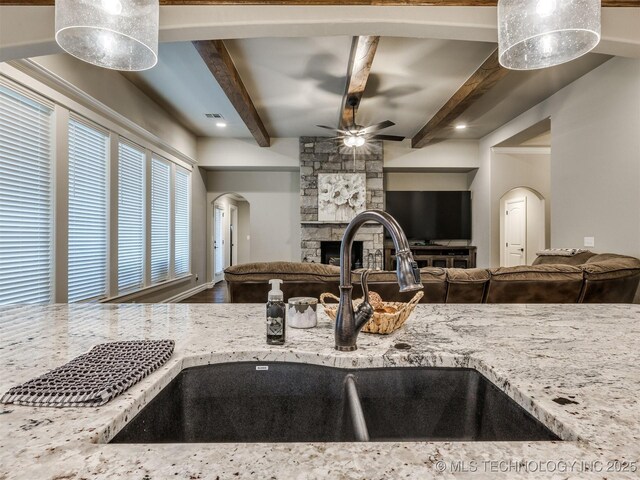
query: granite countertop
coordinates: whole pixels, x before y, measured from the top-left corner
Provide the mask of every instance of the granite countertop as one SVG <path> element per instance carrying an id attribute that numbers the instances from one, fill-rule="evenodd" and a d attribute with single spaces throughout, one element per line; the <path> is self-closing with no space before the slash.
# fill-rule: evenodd
<path id="1" fill-rule="evenodd" d="M 307 330 L 288 329 L 285 346 L 269 346 L 265 344 L 264 305 L 161 304 L 157 305 L 85 305 L 13 306 L 0 308 L 0 393 L 66 362 L 101 342 L 136 339 L 176 339 L 175 353 L 165 365 L 120 396 L 100 408 L 42 408 L 0 405 L 0 479 L 17 478 L 39 479 L 132 478 L 143 480 L 173 478 L 339 479 L 438 478 L 640 478 L 640 347 L 640 305 L 419 305 L 403 329 L 389 336 L 359 334 L 357 352 L 341 353 L 334 350 L 332 326 L 324 313 L 319 314 L 319 327 Z M 561 437 L 564 442 L 493 442 L 214 444 L 111 445 L 105 443 L 184 367 L 210 363 L 249 360 L 302 362 L 350 368 L 393 366 L 462 366 L 477 369 Z M 399 342 L 411 344 L 409 351 L 393 348 Z M 572 401 L 557 403 L 558 398 Z"/>

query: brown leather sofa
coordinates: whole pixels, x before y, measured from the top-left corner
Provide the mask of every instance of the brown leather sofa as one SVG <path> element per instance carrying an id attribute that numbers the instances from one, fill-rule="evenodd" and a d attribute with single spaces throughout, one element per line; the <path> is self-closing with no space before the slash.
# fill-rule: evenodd
<path id="1" fill-rule="evenodd" d="M 538 257 L 531 266 L 504 267 L 487 269 L 421 268 L 424 295 L 420 303 L 632 303 L 640 282 L 640 259 L 621 255 L 585 252 L 571 257 Z M 268 262 L 236 265 L 225 270 L 229 301 L 233 303 L 265 303 L 270 287 L 267 280 L 278 277 L 283 280 L 282 288 L 285 299 L 300 296 L 319 297 L 323 292 L 339 293 L 339 267 L 312 263 L 280 262 Z M 379 293 L 385 301 L 408 301 L 413 297 L 413 292 L 399 293 L 395 272 L 371 272 L 369 279 L 370 290 Z M 354 285 L 354 299 L 362 295 L 359 271 L 354 271 L 352 281 Z"/>

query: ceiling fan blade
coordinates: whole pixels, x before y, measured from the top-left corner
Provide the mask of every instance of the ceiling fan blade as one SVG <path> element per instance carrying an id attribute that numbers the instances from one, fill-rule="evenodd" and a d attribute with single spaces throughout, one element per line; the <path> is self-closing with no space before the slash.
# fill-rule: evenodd
<path id="1" fill-rule="evenodd" d="M 395 123 L 389 120 L 387 120 L 373 125 L 363 128 L 365 129 L 360 130 L 360 134 L 367 134 L 393 126 Z"/>
<path id="2" fill-rule="evenodd" d="M 368 138 L 379 140 L 394 141 L 401 141 L 405 139 L 406 138 L 402 136 L 390 135 L 374 135 Z"/>
<path id="3" fill-rule="evenodd" d="M 350 133 L 349 132 L 335 127 L 331 127 L 323 125 L 315 125 L 318 127 L 334 131 L 344 134 Z"/>

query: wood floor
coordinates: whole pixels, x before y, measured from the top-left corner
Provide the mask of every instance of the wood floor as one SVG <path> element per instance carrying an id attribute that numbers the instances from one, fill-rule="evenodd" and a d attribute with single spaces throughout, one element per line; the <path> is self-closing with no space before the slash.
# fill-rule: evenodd
<path id="1" fill-rule="evenodd" d="M 227 296 L 227 286 L 224 280 L 215 284 L 213 288 L 205 290 L 183 300 L 179 303 L 228 303 L 226 296 Z"/>

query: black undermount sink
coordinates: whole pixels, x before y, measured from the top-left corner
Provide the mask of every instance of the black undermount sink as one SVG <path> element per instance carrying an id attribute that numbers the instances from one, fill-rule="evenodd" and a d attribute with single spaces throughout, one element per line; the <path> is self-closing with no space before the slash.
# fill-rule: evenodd
<path id="1" fill-rule="evenodd" d="M 202 366 L 185 369 L 112 439 L 111 443 L 248 442 L 349 442 L 366 440 L 375 441 L 505 441 L 560 440 L 557 436 L 476 371 L 471 369 L 420 367 L 396 368 L 343 369 L 305 364 L 270 362 L 244 362 Z"/>

